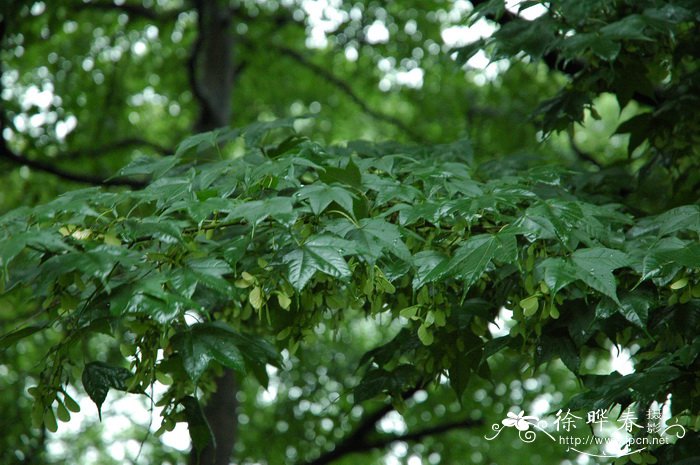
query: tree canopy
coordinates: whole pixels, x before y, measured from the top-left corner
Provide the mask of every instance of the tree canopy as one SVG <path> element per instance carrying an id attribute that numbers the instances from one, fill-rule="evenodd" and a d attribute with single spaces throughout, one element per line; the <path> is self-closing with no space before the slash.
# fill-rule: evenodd
<path id="1" fill-rule="evenodd" d="M 555 412 L 603 412 L 619 419 L 631 409 L 641 423 L 646 413 L 659 408 L 672 440 L 631 453 L 587 446 L 574 451 L 601 461 L 674 464 L 693 463 L 699 438 L 700 217 L 697 137 L 699 2 L 692 0 L 519 2 L 326 2 L 321 10 L 310 2 L 10 2 L 2 11 L 2 132 L 0 160 L 19 169 L 6 170 L 0 222 L 1 348 L 10 394 L 0 400 L 16 414 L 3 440 L 2 460 L 44 464 L 60 459 L 46 451 L 46 437 L 80 409 L 76 398 L 85 393 L 97 407 L 98 419 L 110 414 L 103 406 L 110 391 L 130 393 L 163 410 L 159 430 L 142 440 L 143 460 L 180 463 L 186 459 L 156 439 L 180 423 L 187 424 L 193 448 L 191 463 L 356 463 L 358 453 L 366 463 L 507 463 L 517 453 L 548 464 L 577 459 L 572 450 L 545 444 L 522 447 L 521 436 L 499 436 L 503 425 L 530 432 L 524 412 L 539 408 L 538 417 L 554 418 Z M 634 369 L 622 374 L 610 368 L 610 350 L 629 354 Z M 88 447 L 77 442 L 63 455 L 80 460 Z M 632 438 L 651 436 L 639 425 Z M 468 33 L 468 43 L 446 38 Z M 493 64 L 475 70 L 479 57 Z"/>

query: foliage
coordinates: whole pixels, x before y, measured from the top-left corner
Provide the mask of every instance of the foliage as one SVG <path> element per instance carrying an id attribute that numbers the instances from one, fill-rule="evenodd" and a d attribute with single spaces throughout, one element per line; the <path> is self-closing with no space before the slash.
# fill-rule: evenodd
<path id="1" fill-rule="evenodd" d="M 634 340 L 641 361 L 634 374 L 597 383 L 585 395 L 600 405 L 660 402 L 672 391 L 675 413 L 698 417 L 693 402 L 700 346 L 693 328 L 700 310 L 698 281 L 700 208 L 688 205 L 651 217 L 634 217 L 614 204 L 591 202 L 573 187 L 582 175 L 551 168 L 534 168 L 519 175 L 483 179 L 471 164 L 468 144 L 432 147 L 430 159 L 418 157 L 415 148 L 394 145 L 376 146 L 370 155 L 361 144 L 327 148 L 302 138 L 284 138 L 284 122 L 265 125 L 274 133 L 260 133 L 258 127 L 199 135 L 182 142 L 176 156 L 150 162 L 139 160 L 122 171 L 151 174 L 151 183 L 141 191 L 105 192 L 94 188 L 70 192 L 45 205 L 17 210 L 2 217 L 3 245 L 1 255 L 6 292 L 19 292 L 28 285 L 34 298 L 43 300 L 40 324 L 4 336 L 3 346 L 42 328 L 58 334 L 59 341 L 50 351 L 36 391 L 36 419 L 52 431 L 54 412 L 62 419 L 64 383 L 72 383 L 68 366 L 85 363 L 82 382 L 99 407 L 109 387 L 142 392 L 156 379 L 173 380 L 159 404 L 165 405 L 162 432 L 185 420 L 192 422 L 199 388 L 206 390 L 212 362 L 252 375 L 267 386 L 266 364 L 280 365 L 278 351 L 285 347 L 293 353 L 322 320 L 336 329 L 351 309 L 400 321 L 404 329 L 390 342 L 367 353 L 360 363 L 365 372 L 354 392 L 355 402 L 389 394 L 400 407 L 403 392 L 430 385 L 446 374 L 459 399 L 472 376 L 490 379 L 489 358 L 509 346 L 528 354 L 531 368 L 559 357 L 573 373 L 590 379 L 580 367 L 580 352 L 605 348 L 608 340 L 624 345 Z M 97 334 L 112 335 L 125 358 L 114 366 L 75 349 Z M 491 339 L 487 326 L 503 305 L 514 309 L 515 325 L 504 339 Z M 241 132 L 249 140 L 244 152 L 235 156 L 235 141 Z M 258 335 L 276 336 L 277 350 Z"/>
<path id="2" fill-rule="evenodd" d="M 696 175 L 698 166 L 697 137 L 700 121 L 695 110 L 700 93 L 697 60 L 700 52 L 697 42 L 700 3 L 695 0 L 599 1 L 585 3 L 569 0 L 563 0 L 545 4 L 541 2 L 522 2 L 519 6 L 521 11 L 535 5 L 544 6 L 545 13 L 535 19 L 527 20 L 506 9 L 502 1 L 479 1 L 471 19 L 490 18 L 503 26 L 491 36 L 458 50 L 458 60 L 464 62 L 484 47 L 492 59 L 509 58 L 523 54 L 529 59 L 540 60 L 570 76 L 557 95 L 542 102 L 533 115 L 545 133 L 570 130 L 572 123 L 583 123 L 587 111 L 598 119 L 594 99 L 604 92 L 614 93 L 621 109 L 631 103 L 642 104 L 637 113 L 618 126 L 617 133 L 629 135 L 628 153 L 630 158 L 635 158 L 639 175 L 639 192 L 632 196 L 637 207 L 649 212 L 658 212 L 667 207 L 695 201 L 698 183 Z M 654 196 L 649 196 L 645 184 L 661 184 L 665 187 Z"/>

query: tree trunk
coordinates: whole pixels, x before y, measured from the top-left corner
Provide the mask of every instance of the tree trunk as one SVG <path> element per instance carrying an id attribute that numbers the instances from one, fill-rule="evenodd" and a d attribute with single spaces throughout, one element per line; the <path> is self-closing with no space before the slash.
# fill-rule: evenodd
<path id="1" fill-rule="evenodd" d="M 229 125 L 231 121 L 231 113 L 232 91 L 234 74 L 233 57 L 233 38 L 231 31 L 232 12 L 224 3 L 218 0 L 194 0 L 198 15 L 198 35 L 195 41 L 194 48 L 190 65 L 191 87 L 200 105 L 200 115 L 195 127 L 196 132 L 208 131 L 220 127 Z"/>
<path id="2" fill-rule="evenodd" d="M 233 38 L 231 30 L 232 13 L 226 3 L 218 0 L 194 0 L 198 16 L 198 31 L 190 61 L 190 87 L 200 107 L 199 116 L 194 128 L 195 132 L 202 132 L 229 125 L 231 121 L 232 92 L 234 75 L 233 56 Z M 204 413 L 211 427 L 217 446 L 209 446 L 201 451 L 192 451 L 190 455 L 190 465 L 229 465 L 235 439 L 237 422 L 236 409 L 236 398 L 237 384 L 233 371 L 227 369 L 216 382 L 216 390 L 204 408 Z"/>
<path id="3" fill-rule="evenodd" d="M 234 372 L 227 369 L 224 373 L 216 382 L 216 392 L 212 395 L 204 409 L 204 413 L 211 427 L 216 443 L 216 447 L 209 446 L 203 449 L 198 456 L 197 451 L 192 450 L 190 456 L 190 465 L 229 465 L 235 438 L 237 423 L 236 409 L 237 405 L 236 399 L 237 385 Z"/>

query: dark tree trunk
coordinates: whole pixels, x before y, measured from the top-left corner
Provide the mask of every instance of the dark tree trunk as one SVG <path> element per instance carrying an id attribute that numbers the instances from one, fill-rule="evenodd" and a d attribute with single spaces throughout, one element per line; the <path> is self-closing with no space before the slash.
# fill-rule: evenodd
<path id="1" fill-rule="evenodd" d="M 216 447 L 207 447 L 200 452 L 198 461 L 197 452 L 193 450 L 190 455 L 190 464 L 211 465 L 228 465 L 234 444 L 237 424 L 236 409 L 237 404 L 236 399 L 237 385 L 234 372 L 227 369 L 222 376 L 217 379 L 216 386 L 217 390 L 211 397 L 204 409 L 204 413 L 212 429 L 216 443 Z"/>
<path id="2" fill-rule="evenodd" d="M 234 72 L 233 59 L 233 36 L 231 32 L 232 13 L 226 2 L 217 0 L 193 0 L 198 14 L 198 34 L 193 47 L 190 63 L 190 87 L 200 107 L 199 116 L 194 128 L 195 132 L 202 132 L 229 125 L 231 121 Z M 235 441 L 237 421 L 236 410 L 236 397 L 237 385 L 234 373 L 229 369 L 216 381 L 216 390 L 204 408 L 204 413 L 211 427 L 217 446 L 210 446 L 199 452 L 193 450 L 190 455 L 190 464 L 195 465 L 228 465 Z"/>
<path id="3" fill-rule="evenodd" d="M 231 10 L 225 3 L 218 0 L 194 0 L 198 15 L 198 35 L 195 41 L 190 67 L 191 87 L 200 106 L 199 118 L 195 126 L 195 131 L 200 132 L 207 131 L 230 124 L 233 81 L 234 77 L 233 52 L 234 43 L 231 31 L 232 14 Z"/>

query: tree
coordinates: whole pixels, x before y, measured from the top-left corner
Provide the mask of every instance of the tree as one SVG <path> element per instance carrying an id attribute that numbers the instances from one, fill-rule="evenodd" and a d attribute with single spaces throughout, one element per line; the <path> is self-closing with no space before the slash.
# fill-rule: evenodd
<path id="1" fill-rule="evenodd" d="M 477 425 L 478 419 L 464 418 L 420 428 L 404 435 L 378 436 L 373 427 L 393 408 L 403 411 L 419 389 L 445 400 L 440 381 L 445 376 L 459 399 L 482 381 L 511 379 L 514 365 L 534 368 L 557 358 L 589 388 L 569 402 L 569 408 L 634 404 L 641 409 L 672 394 L 674 415 L 687 426 L 697 424 L 697 282 L 699 217 L 694 171 L 683 171 L 698 162 L 693 139 L 697 120 L 678 113 L 698 98 L 694 57 L 682 56 L 694 37 L 693 2 L 601 3 L 593 15 L 573 2 L 560 2 L 529 22 L 495 2 L 477 2 L 476 13 L 502 25 L 490 39 L 458 51 L 457 59 L 466 60 L 478 49 L 512 60 L 521 54 L 571 76 L 561 92 L 538 109 L 543 131 L 568 130 L 575 154 L 595 171 L 573 172 L 522 157 L 483 162 L 507 142 L 493 142 L 494 128 L 487 138 L 475 137 L 476 152 L 467 141 L 437 145 L 351 143 L 343 146 L 315 142 L 293 130 L 297 119 L 261 121 L 241 129 L 225 128 L 228 99 L 211 98 L 227 94 L 227 76 L 242 76 L 233 63 L 213 70 L 210 59 L 234 46 L 203 33 L 194 38 L 189 60 L 191 89 L 200 109 L 194 127 L 206 131 L 185 139 L 169 157 L 134 160 L 108 182 L 142 189 L 107 191 L 91 189 L 69 192 L 44 205 L 12 211 L 2 218 L 3 243 L 0 255 L 9 300 L 43 299 L 41 307 L 28 305 L 25 312 L 38 311 L 38 324 L 22 325 L 2 338 L 3 347 L 13 347 L 25 337 L 45 337 L 53 345 L 34 394 L 34 422 L 51 430 L 72 403 L 63 386 L 77 382 L 69 367 L 76 366 L 86 391 L 99 407 L 109 389 L 146 393 L 154 379 L 173 380 L 160 403 L 166 406 L 163 429 L 187 420 L 196 449 L 206 449 L 213 440 L 198 400 L 206 398 L 221 367 L 249 373 L 263 385 L 268 384 L 268 366 L 282 366 L 280 351 L 314 353 L 307 346 L 320 326 L 350 336 L 353 321 L 384 319 L 379 345 L 358 359 L 360 379 L 351 387 L 356 404 L 389 395 L 393 402 L 348 423 L 331 451 L 310 457 L 294 455 L 300 462 L 323 463 L 394 442 Z M 587 152 L 576 144 L 586 112 L 595 116 L 594 96 L 603 91 L 614 92 L 621 108 L 631 102 L 636 115 L 617 130 L 631 133 L 628 159 L 618 160 Z M 382 121 L 415 140 L 445 138 L 428 123 L 420 131 L 370 106 L 343 80 L 289 47 L 276 51 L 320 75 L 373 120 Z M 636 348 L 637 371 L 625 377 L 592 375 L 582 363 L 612 344 Z M 77 10 L 116 10 L 130 19 L 183 18 L 181 10 L 95 3 L 78 5 Z M 225 39 L 228 14 L 252 14 L 256 7 L 247 5 L 221 10 L 215 2 L 197 2 L 199 31 L 211 31 L 203 22 L 216 21 Z M 67 172 L 19 153 L 25 142 L 14 129 L 2 147 L 5 159 L 64 176 Z M 694 431 L 676 444 L 653 451 L 664 464 L 691 457 Z M 496 339 L 487 327 L 503 307 L 514 309 L 511 333 Z M 644 72 L 647 81 L 632 88 L 622 78 L 644 59 L 651 56 Z M 93 348 L 91 341 L 104 332 L 122 345 L 122 354 Z M 513 61 L 511 76 L 539 72 Z M 543 147 L 544 154 L 561 154 L 556 136 Z M 222 86 L 214 96 L 201 91 L 209 78 Z M 649 196 L 649 178 L 665 188 L 662 195 Z M 288 16 L 269 13 L 277 26 L 290 24 Z M 248 40 L 263 42 L 270 31 L 262 28 Z M 553 74 L 543 90 L 565 79 Z M 77 4 L 65 3 L 56 12 L 64 14 Z M 631 180 L 622 184 L 609 181 L 622 175 Z M 511 360 L 499 357 L 503 350 L 511 350 Z M 117 151 L 131 144 L 115 140 Z M 82 347 L 94 351 L 83 361 Z M 72 180 L 93 181 L 81 174 Z"/>

